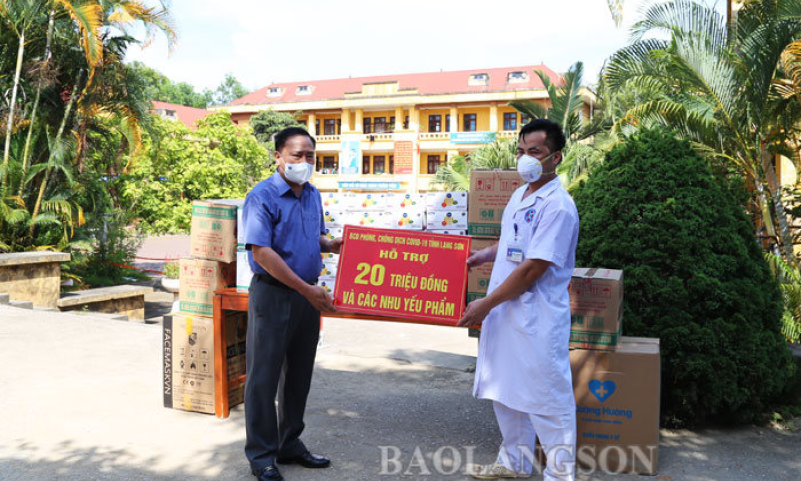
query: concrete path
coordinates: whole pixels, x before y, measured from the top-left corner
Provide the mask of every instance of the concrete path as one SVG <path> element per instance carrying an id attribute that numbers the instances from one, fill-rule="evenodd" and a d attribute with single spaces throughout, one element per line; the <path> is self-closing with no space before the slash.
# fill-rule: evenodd
<path id="1" fill-rule="evenodd" d="M 0 305 L 0 480 L 220 480 L 252 480 L 243 454 L 244 432 L 243 406 L 234 407 L 230 419 L 166 409 L 161 404 L 161 326 L 98 319 L 85 314 L 33 312 Z M 333 457 L 331 469 L 313 471 L 291 466 L 281 469 L 288 481 L 468 480 L 463 474 L 442 474 L 459 470 L 448 462 L 435 463 L 437 451 L 450 461 L 455 451 L 463 462 L 471 452 L 476 463 L 493 461 L 500 438 L 490 404 L 473 399 L 470 394 L 476 344 L 461 329 L 333 319 L 326 321 L 306 417 L 305 441 L 313 450 Z M 782 431 L 760 426 L 736 430 L 662 431 L 659 480 L 801 480 L 801 431 Z M 638 476 L 585 474 L 578 479 L 605 481 L 646 479 Z M 382 476 L 381 445 L 388 454 L 399 453 L 400 473 L 395 473 L 397 465 L 387 464 Z"/>

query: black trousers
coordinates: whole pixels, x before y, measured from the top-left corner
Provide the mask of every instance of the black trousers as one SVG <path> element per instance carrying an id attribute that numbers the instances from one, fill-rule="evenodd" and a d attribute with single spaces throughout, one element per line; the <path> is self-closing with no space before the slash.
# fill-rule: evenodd
<path id="1" fill-rule="evenodd" d="M 260 469 L 274 463 L 276 457 L 292 457 L 302 454 L 307 449 L 299 438 L 305 426 L 303 419 L 313 371 L 319 334 L 320 313 L 302 295 L 286 286 L 270 284 L 265 276 L 255 275 L 249 289 L 249 316 L 247 329 L 245 402 L 246 432 L 245 453 L 253 468 Z M 276 395 L 278 400 L 277 411 L 275 406 Z"/>

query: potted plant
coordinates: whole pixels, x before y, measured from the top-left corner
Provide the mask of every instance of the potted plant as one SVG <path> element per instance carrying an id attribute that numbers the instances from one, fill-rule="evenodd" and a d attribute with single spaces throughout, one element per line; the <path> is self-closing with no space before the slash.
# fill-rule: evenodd
<path id="1" fill-rule="evenodd" d="M 176 294 L 180 291 L 180 282 L 179 278 L 180 270 L 178 263 L 172 262 L 165 265 L 163 272 L 164 276 L 161 280 L 162 287 L 167 291 Z"/>

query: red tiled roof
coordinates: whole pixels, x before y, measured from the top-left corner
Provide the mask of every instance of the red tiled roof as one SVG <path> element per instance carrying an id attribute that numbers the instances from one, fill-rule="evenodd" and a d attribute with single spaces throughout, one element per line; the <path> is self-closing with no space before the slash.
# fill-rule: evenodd
<path id="1" fill-rule="evenodd" d="M 190 129 L 195 130 L 197 127 L 196 123 L 207 116 L 213 114 L 214 112 L 202 109 L 159 101 L 153 101 L 153 110 L 171 110 L 175 111 L 178 120 Z"/>
<path id="2" fill-rule="evenodd" d="M 545 73 L 553 83 L 559 85 L 562 81 L 560 76 L 545 65 L 531 65 L 531 66 L 424 73 L 308 81 L 272 84 L 233 101 L 230 105 L 251 105 L 338 99 L 344 99 L 346 93 L 361 93 L 363 84 L 392 82 L 397 80 L 399 93 L 406 89 L 416 90 L 421 95 L 494 92 L 501 91 L 543 89 L 544 85 L 534 71 L 539 70 Z M 528 73 L 528 81 L 520 83 L 508 83 L 507 79 L 509 72 L 523 71 Z M 484 73 L 489 75 L 488 85 L 468 85 L 470 75 Z M 313 89 L 310 94 L 296 95 L 297 86 L 308 85 Z M 270 87 L 279 87 L 284 89 L 281 96 L 267 96 Z"/>

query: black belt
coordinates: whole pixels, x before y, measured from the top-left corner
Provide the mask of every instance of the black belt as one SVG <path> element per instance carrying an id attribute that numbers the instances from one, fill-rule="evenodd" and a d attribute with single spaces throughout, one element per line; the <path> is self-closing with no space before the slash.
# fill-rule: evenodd
<path id="1" fill-rule="evenodd" d="M 277 279 L 269 273 L 262 274 L 257 272 L 254 276 L 259 279 L 270 285 L 283 288 L 293 290 L 291 288 Z M 319 279 L 315 279 L 312 281 L 303 281 L 310 285 L 316 285 Z"/>

